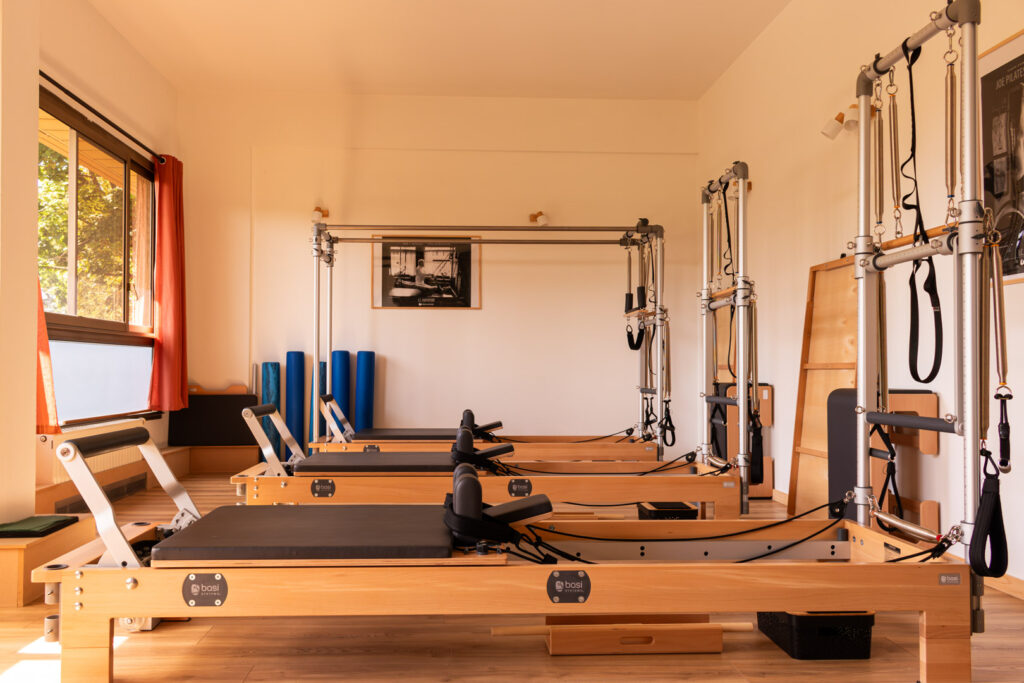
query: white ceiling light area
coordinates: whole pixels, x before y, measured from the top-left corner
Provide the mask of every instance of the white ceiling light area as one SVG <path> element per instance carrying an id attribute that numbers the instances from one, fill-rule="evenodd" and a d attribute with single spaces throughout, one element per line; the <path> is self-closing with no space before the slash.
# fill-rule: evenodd
<path id="1" fill-rule="evenodd" d="M 426 0 L 90 0 L 100 13 L 179 90 L 202 88 L 321 91 L 341 90 L 364 94 L 564 98 L 697 99 L 785 6 L 786 0 Z"/>

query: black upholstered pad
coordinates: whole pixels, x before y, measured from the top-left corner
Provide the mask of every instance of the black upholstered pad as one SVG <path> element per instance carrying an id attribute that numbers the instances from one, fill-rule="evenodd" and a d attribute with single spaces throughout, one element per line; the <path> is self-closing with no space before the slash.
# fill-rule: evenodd
<path id="1" fill-rule="evenodd" d="M 310 505 L 306 506 L 224 506 L 214 510 L 190 526 L 155 545 L 152 552 L 152 561 L 368 559 L 446 558 L 451 556 L 451 538 L 443 520 L 443 506 L 383 505 L 338 506 Z"/>
<path id="2" fill-rule="evenodd" d="M 360 430 L 355 433 L 354 440 L 361 441 L 414 440 L 441 440 L 454 441 L 457 435 L 457 429 L 419 428 L 369 428 Z"/>
<path id="3" fill-rule="evenodd" d="M 292 466 L 295 474 L 362 472 L 451 472 L 455 469 L 452 456 L 449 452 L 319 452 Z"/>

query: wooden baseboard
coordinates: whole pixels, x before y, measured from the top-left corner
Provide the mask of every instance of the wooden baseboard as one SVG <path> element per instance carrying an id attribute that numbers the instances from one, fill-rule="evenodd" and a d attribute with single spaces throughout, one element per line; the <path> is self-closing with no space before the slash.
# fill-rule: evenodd
<path id="1" fill-rule="evenodd" d="M 253 444 L 244 446 L 190 446 L 190 472 L 194 474 L 235 474 L 259 462 L 259 448 Z"/>
<path id="2" fill-rule="evenodd" d="M 984 580 L 986 588 L 993 588 L 1000 591 L 1017 598 L 1024 600 L 1024 580 L 1010 575 L 1006 575 L 1000 578 L 987 578 Z"/>
<path id="3" fill-rule="evenodd" d="M 776 502 L 780 503 L 784 505 L 788 505 L 788 499 L 789 497 L 787 492 L 784 492 L 777 489 L 773 489 L 772 494 L 772 500 Z"/>

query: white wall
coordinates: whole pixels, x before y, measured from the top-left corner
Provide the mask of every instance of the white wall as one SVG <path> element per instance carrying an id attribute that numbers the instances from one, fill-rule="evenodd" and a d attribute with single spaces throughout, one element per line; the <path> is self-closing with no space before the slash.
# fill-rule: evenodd
<path id="1" fill-rule="evenodd" d="M 38 160 L 36 144 L 38 120 L 34 103 L 38 57 L 38 10 L 33 3 L 4 0 L 0 5 L 0 169 L 0 316 L 5 328 L 0 338 L 0 356 L 3 360 L 4 393 L 0 397 L 0 432 L 6 439 L 0 453 L 0 522 L 12 521 L 31 514 L 34 509 L 35 360 L 37 301 L 35 297 L 35 263 L 36 225 L 35 177 Z"/>
<path id="2" fill-rule="evenodd" d="M 878 0 L 861 3 L 853 13 L 844 5 L 813 0 L 793 0 L 699 101 L 700 139 L 700 171 L 713 174 L 728 159 L 748 160 L 755 189 L 750 198 L 750 270 L 759 290 L 759 322 L 762 328 L 760 365 L 763 377 L 776 385 L 776 425 L 770 437 L 776 460 L 776 487 L 787 490 L 808 266 L 837 258 L 856 232 L 856 134 L 844 133 L 833 143 L 818 133 L 827 119 L 851 104 L 857 68 L 878 51 L 888 51 L 909 33 L 924 25 L 936 2 L 918 0 L 896 3 Z M 922 203 L 928 228 L 941 223 L 945 214 L 942 128 L 944 38 L 937 38 L 926 46 L 914 72 L 918 109 L 918 155 Z M 920 471 L 919 478 L 900 483 L 908 495 L 940 500 L 943 526 L 959 520 L 962 510 L 962 465 L 958 440 L 943 434 L 939 455 Z M 907 369 L 907 265 L 888 273 L 890 386 L 915 388 Z M 952 348 L 954 331 L 950 259 L 940 259 L 939 278 L 943 304 L 947 356 L 938 379 L 930 387 L 940 395 L 940 413 L 953 412 Z M 981 50 L 991 46 L 1024 27 L 1024 4 L 1013 0 L 985 0 L 979 38 Z M 1007 287 L 1008 345 L 1011 350 L 1024 341 L 1024 285 Z M 1008 520 L 1020 519 L 1024 510 L 1024 483 L 1017 474 L 1004 479 L 1003 510 Z M 1010 522 L 1012 573 L 1024 576 L 1024 528 Z M 923 330 L 922 365 L 930 361 L 930 315 Z M 1011 421 L 1020 424 L 1024 408 L 1019 402 L 1011 402 Z M 906 91 L 905 68 L 897 69 L 897 83 Z M 904 118 L 910 114 L 905 98 L 900 105 Z"/>
<path id="3" fill-rule="evenodd" d="M 285 93 L 197 93 L 183 99 L 180 118 L 186 169 L 190 373 L 195 381 L 214 386 L 251 381 L 251 362 L 283 360 L 286 350 L 311 350 L 311 268 L 307 241 L 310 211 L 316 204 L 331 209 L 330 222 L 524 224 L 530 212 L 543 209 L 556 224 L 633 224 L 641 215 L 668 227 L 668 303 L 681 330 L 693 322 L 693 226 L 683 224 L 686 206 L 697 202 L 692 171 L 695 149 L 693 104 L 680 102 L 364 96 L 332 99 Z M 481 311 L 370 310 L 370 246 L 343 246 L 335 280 L 335 348 L 378 351 L 377 423 L 381 425 L 445 425 L 471 405 L 483 419 L 501 418 L 510 432 L 608 433 L 626 427 L 634 418 L 635 356 L 626 349 L 621 311 L 624 280 L 622 251 L 613 247 L 486 247 L 483 254 Z M 692 352 L 676 343 L 676 387 L 692 384 Z M 675 404 L 678 415 L 686 410 L 690 392 L 680 391 Z"/>

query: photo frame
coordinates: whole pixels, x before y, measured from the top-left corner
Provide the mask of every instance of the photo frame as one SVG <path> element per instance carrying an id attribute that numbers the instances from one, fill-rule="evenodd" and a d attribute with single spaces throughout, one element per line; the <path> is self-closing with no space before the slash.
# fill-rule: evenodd
<path id="1" fill-rule="evenodd" d="M 992 209 L 996 228 L 1000 234 L 1000 244 L 1005 284 L 1024 282 L 1024 29 L 979 56 L 979 72 L 981 76 L 981 124 L 985 207 Z"/>
<path id="2" fill-rule="evenodd" d="M 371 307 L 375 309 L 458 309 L 469 310 L 481 308 L 481 244 L 472 242 L 473 237 L 425 236 L 388 236 L 389 242 L 377 242 L 372 245 L 371 279 Z"/>

